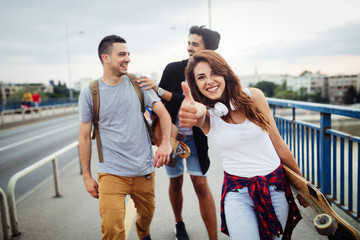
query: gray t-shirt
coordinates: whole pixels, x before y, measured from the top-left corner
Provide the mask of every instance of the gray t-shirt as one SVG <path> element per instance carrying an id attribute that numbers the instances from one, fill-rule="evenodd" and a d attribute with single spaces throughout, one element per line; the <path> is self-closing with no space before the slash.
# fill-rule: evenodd
<path id="1" fill-rule="evenodd" d="M 98 172 L 106 173 L 129 177 L 146 175 L 154 171 L 153 162 L 153 153 L 147 129 L 144 123 L 140 102 L 137 94 L 129 78 L 125 75 L 123 80 L 118 85 L 112 86 L 107 85 L 99 78 L 100 109 L 99 112 L 99 128 L 102 147 L 103 163 L 99 163 Z M 88 122 L 93 120 L 93 111 L 92 98 L 90 86 L 86 86 L 81 92 L 79 98 L 79 114 L 80 122 Z M 151 108 L 153 103 L 160 100 L 156 93 L 152 90 L 143 91 L 144 105 Z"/>

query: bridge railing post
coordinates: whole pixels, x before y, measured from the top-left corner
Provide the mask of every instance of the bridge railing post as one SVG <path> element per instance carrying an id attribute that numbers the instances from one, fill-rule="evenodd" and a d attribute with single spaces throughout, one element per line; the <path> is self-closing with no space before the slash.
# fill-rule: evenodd
<path id="1" fill-rule="evenodd" d="M 15 197 L 15 187 L 18 180 L 51 161 L 53 162 L 53 171 L 54 177 L 55 193 L 56 197 L 60 197 L 59 184 L 59 179 L 58 170 L 57 157 L 63 154 L 73 148 L 78 146 L 78 141 L 71 144 L 44 158 L 22 170 L 13 175 L 10 179 L 8 185 L 7 194 L 10 222 L 12 237 L 20 235 L 17 218 L 17 213 Z"/>
<path id="2" fill-rule="evenodd" d="M 54 183 L 55 189 L 55 197 L 61 197 L 60 191 L 59 188 L 59 176 L 58 165 L 57 158 L 55 158 L 52 160 L 53 170 Z"/>
<path id="3" fill-rule="evenodd" d="M 0 210 L 2 226 L 3 238 L 5 240 L 10 240 L 11 235 L 10 232 L 9 219 L 8 214 L 8 210 L 6 198 L 4 191 L 0 188 Z"/>
<path id="4" fill-rule="evenodd" d="M 321 192 L 325 195 L 331 193 L 331 138 L 330 134 L 327 133 L 326 130 L 331 128 L 331 114 L 327 113 L 320 113 L 320 161 L 319 168 L 321 169 L 317 169 L 318 173 L 318 181 L 320 184 L 320 188 Z"/>

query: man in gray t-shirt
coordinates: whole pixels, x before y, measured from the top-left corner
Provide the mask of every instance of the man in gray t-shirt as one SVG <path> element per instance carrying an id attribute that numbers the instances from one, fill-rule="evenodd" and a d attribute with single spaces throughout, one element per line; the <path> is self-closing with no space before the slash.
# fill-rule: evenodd
<path id="1" fill-rule="evenodd" d="M 103 66 L 103 76 L 98 80 L 100 101 L 99 116 L 99 128 L 103 161 L 99 163 L 98 172 L 98 184 L 92 176 L 90 167 L 91 155 L 91 138 L 92 122 L 94 117 L 92 97 L 89 85 L 82 90 L 79 99 L 79 115 L 80 121 L 79 150 L 84 182 L 87 190 L 93 198 L 99 198 L 100 213 L 102 220 L 103 239 L 125 239 L 124 221 L 125 211 L 125 195 L 130 195 L 136 205 L 137 211 L 136 229 L 139 239 L 150 239 L 150 225 L 155 208 L 155 196 L 154 167 L 160 167 L 169 162 L 171 120 L 167 111 L 154 91 L 142 89 L 143 98 L 145 107 L 151 108 L 159 117 L 163 134 L 161 144 L 154 155 L 141 110 L 141 105 L 135 89 L 127 75 L 127 69 L 130 61 L 128 48 L 124 39 L 115 35 L 106 36 L 100 43 L 98 50 L 99 57 Z M 148 79 L 144 75 L 141 79 Z"/>

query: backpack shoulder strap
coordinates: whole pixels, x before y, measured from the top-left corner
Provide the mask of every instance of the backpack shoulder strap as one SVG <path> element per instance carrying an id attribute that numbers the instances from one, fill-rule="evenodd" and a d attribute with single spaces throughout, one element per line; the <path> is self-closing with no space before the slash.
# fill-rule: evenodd
<path id="1" fill-rule="evenodd" d="M 146 113 L 145 112 L 144 100 L 142 90 L 138 83 L 137 82 L 137 77 L 136 75 L 132 73 L 129 73 L 127 74 L 139 98 L 140 103 L 141 105 L 141 109 L 142 113 Z M 144 115 L 143 114 L 143 118 L 149 134 L 151 142 L 153 145 L 157 142 L 155 134 L 153 130 L 147 121 Z"/>
<path id="2" fill-rule="evenodd" d="M 90 88 L 92 96 L 93 108 L 94 120 L 93 118 L 94 127 L 92 135 L 92 139 L 94 139 L 96 138 L 97 147 L 99 159 L 100 162 L 103 162 L 101 145 L 101 141 L 100 136 L 98 123 L 99 119 L 100 98 L 99 93 L 99 79 L 97 79 L 90 82 Z"/>
<path id="3" fill-rule="evenodd" d="M 139 85 L 136 81 L 137 81 L 137 77 L 136 75 L 132 73 L 129 73 L 127 74 L 139 98 L 141 105 L 141 111 L 144 113 L 145 112 L 144 101 L 141 87 Z"/>

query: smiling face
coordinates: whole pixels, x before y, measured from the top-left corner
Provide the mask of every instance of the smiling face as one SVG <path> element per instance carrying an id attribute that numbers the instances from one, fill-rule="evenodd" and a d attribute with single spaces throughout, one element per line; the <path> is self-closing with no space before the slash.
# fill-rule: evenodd
<path id="1" fill-rule="evenodd" d="M 110 55 L 106 54 L 102 54 L 103 62 L 107 64 L 112 74 L 116 75 L 117 76 L 121 76 L 125 74 L 127 74 L 128 65 L 130 62 L 130 53 L 127 47 L 126 43 L 119 43 L 117 42 L 112 44 L 112 49 Z"/>
<path id="2" fill-rule="evenodd" d="M 225 89 L 225 80 L 223 76 L 214 74 L 214 73 L 207 62 L 203 61 L 201 61 L 196 65 L 194 69 L 194 73 L 195 81 L 201 93 L 206 97 L 210 99 L 215 100 L 221 98 L 222 95 Z"/>
<path id="3" fill-rule="evenodd" d="M 205 50 L 205 45 L 203 41 L 202 36 L 201 36 L 197 34 L 190 34 L 188 42 L 188 46 L 187 48 L 189 56 L 190 57 L 194 54 L 202 50 Z"/>

